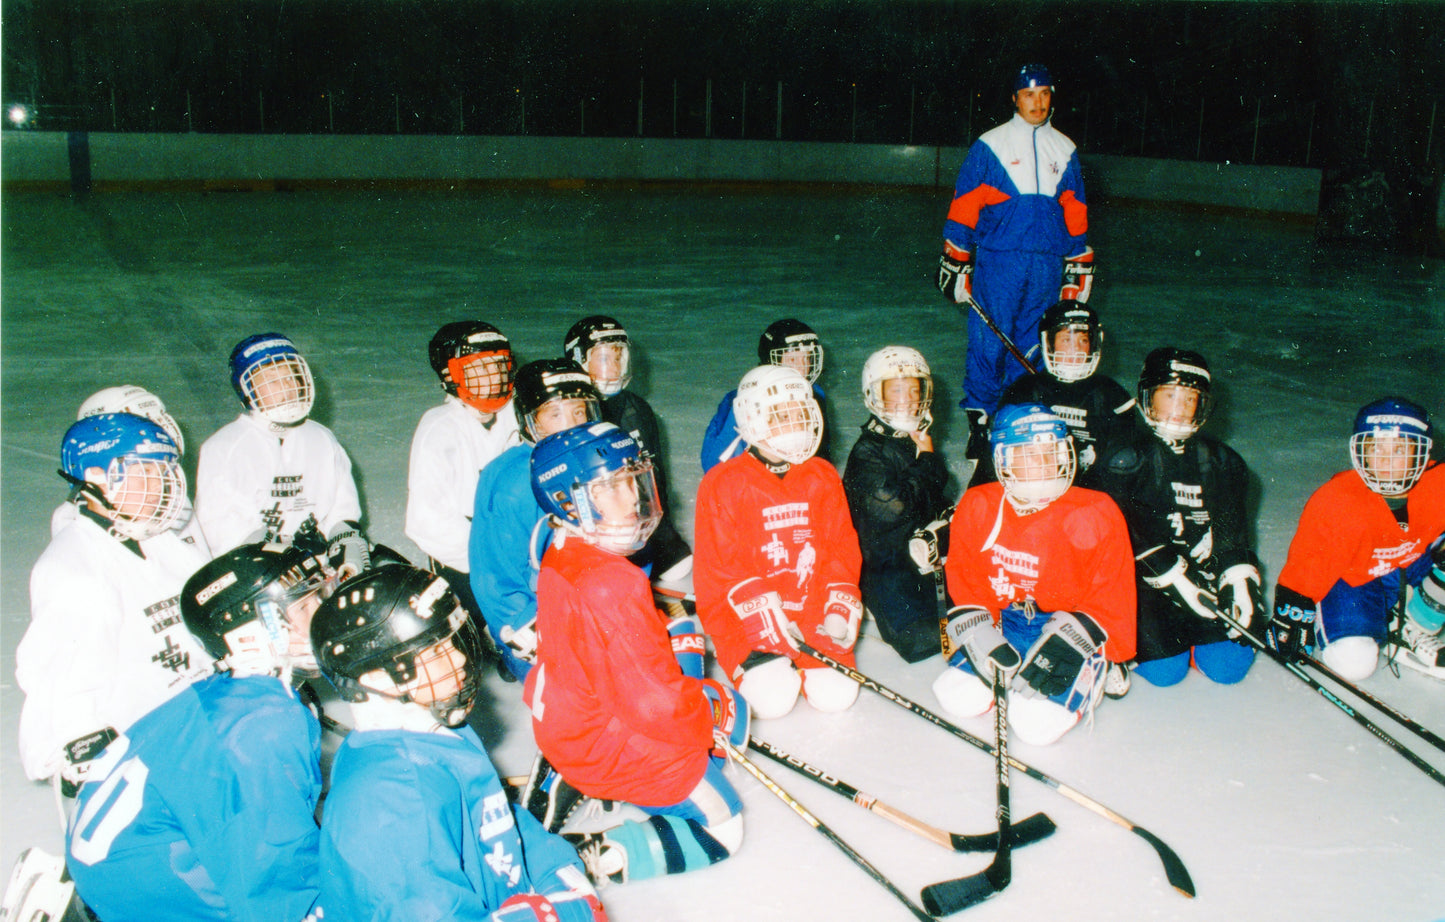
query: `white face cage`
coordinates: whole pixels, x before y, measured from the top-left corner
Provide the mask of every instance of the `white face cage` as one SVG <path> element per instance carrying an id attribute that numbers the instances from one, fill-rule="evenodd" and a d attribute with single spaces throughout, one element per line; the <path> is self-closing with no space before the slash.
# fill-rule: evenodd
<path id="1" fill-rule="evenodd" d="M 1385 496 L 1397 496 L 1408 492 L 1420 478 L 1427 463 L 1432 445 L 1432 439 L 1417 433 L 1403 433 L 1394 434 L 1364 432 L 1354 434 L 1350 441 L 1351 465 L 1371 490 Z"/>
<path id="2" fill-rule="evenodd" d="M 1007 497 L 1020 513 L 1037 512 L 1062 496 L 1072 484 L 1077 470 L 1077 461 L 1072 437 L 1061 440 L 1050 438 L 1039 442 L 998 446 L 994 451 L 994 461 L 999 480 Z"/>
<path id="3" fill-rule="evenodd" d="M 574 486 L 570 495 L 579 521 L 576 527 L 588 541 L 609 552 L 625 555 L 636 552 L 643 547 L 659 525 L 663 515 L 651 459 L 644 458 L 619 470 Z"/>
<path id="4" fill-rule="evenodd" d="M 821 410 L 808 383 L 801 375 L 791 371 L 777 371 L 755 376 L 759 369 L 746 375 L 733 402 L 740 432 L 745 440 L 770 458 L 792 464 L 799 464 L 813 456 L 821 444 L 823 425 Z"/>
<path id="5" fill-rule="evenodd" d="M 306 419 L 314 403 L 315 389 L 311 372 L 305 358 L 295 353 L 271 356 L 258 362 L 246 370 L 241 379 L 241 388 L 249 406 L 268 421 L 281 425 L 292 425 Z"/>
<path id="6" fill-rule="evenodd" d="M 1061 326 L 1041 335 L 1041 348 L 1047 372 L 1058 380 L 1064 382 L 1080 381 L 1090 377 L 1097 369 L 1101 357 L 1100 344 L 1096 341 L 1098 333 L 1090 330 L 1088 325 L 1080 323 Z M 1061 352 L 1056 348 L 1061 334 L 1076 334 L 1081 331 L 1089 336 L 1087 352 L 1073 350 Z"/>
<path id="7" fill-rule="evenodd" d="M 1162 439 L 1177 443 L 1186 441 L 1195 434 L 1207 418 L 1210 407 L 1210 397 L 1194 388 L 1178 384 L 1163 384 L 1147 390 L 1140 408 L 1147 422 Z"/>
<path id="8" fill-rule="evenodd" d="M 616 336 L 611 339 L 605 337 L 589 349 L 586 356 L 585 367 L 602 396 L 612 396 L 622 391 L 631 380 L 630 358 L 630 344 L 625 336 Z"/>
<path id="9" fill-rule="evenodd" d="M 104 495 L 111 508 L 112 526 L 119 535 L 139 541 L 163 533 L 172 527 L 187 506 L 187 480 L 178 462 L 144 459 L 131 455 L 113 460 L 106 472 Z"/>
<path id="10" fill-rule="evenodd" d="M 813 335 L 806 335 L 796 341 L 785 342 L 782 346 L 770 350 L 768 358 L 770 365 L 788 367 L 799 372 L 811 384 L 817 381 L 823 369 L 824 355 L 820 344 Z"/>

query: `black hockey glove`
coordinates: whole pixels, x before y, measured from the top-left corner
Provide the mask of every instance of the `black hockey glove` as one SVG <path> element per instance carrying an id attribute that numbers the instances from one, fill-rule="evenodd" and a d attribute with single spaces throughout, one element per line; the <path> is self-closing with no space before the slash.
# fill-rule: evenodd
<path id="1" fill-rule="evenodd" d="M 1107 639 L 1107 632 L 1087 614 L 1064 612 L 1055 613 L 1025 657 L 1023 666 L 1011 687 L 1011 691 L 1030 697 L 1052 697 L 1066 693 L 1073 687 L 1086 662 L 1100 649 Z"/>
<path id="2" fill-rule="evenodd" d="M 1219 609 L 1256 637 L 1263 637 L 1264 606 L 1258 569 L 1253 564 L 1237 564 L 1225 570 L 1220 576 L 1218 601 Z M 1229 638 L 1238 639 L 1241 633 L 1231 626 L 1227 631 Z"/>
<path id="3" fill-rule="evenodd" d="M 1282 585 L 1277 585 L 1276 590 L 1273 616 L 1266 629 L 1265 640 L 1269 648 L 1290 658 L 1307 655 L 1314 645 L 1314 624 L 1318 604 L 1301 594 Z"/>
<path id="4" fill-rule="evenodd" d="M 328 545 L 328 554 L 331 564 L 338 572 L 342 580 L 348 579 L 370 569 L 370 545 L 358 522 L 346 521 L 341 524 L 336 532 L 331 535 Z"/>
<path id="5" fill-rule="evenodd" d="M 1191 576 L 1188 561 L 1168 547 L 1161 545 L 1145 551 L 1136 558 L 1139 573 L 1147 585 L 1166 594 L 1187 610 L 1205 619 L 1217 619 L 1216 596 L 1207 589 L 1197 584 Z"/>
<path id="6" fill-rule="evenodd" d="M 974 268 L 971 253 L 956 248 L 949 244 L 945 244 L 945 249 L 940 258 L 937 279 L 937 287 L 952 303 L 965 304 L 972 300 L 971 279 Z"/>
<path id="7" fill-rule="evenodd" d="M 119 734 L 109 726 L 66 743 L 63 748 L 65 761 L 60 770 L 62 796 L 74 798 L 80 788 L 86 781 L 94 761 Z"/>
<path id="8" fill-rule="evenodd" d="M 1091 293 L 1095 268 L 1094 263 L 1094 252 L 1091 247 L 1086 246 L 1083 252 L 1066 258 L 1063 269 L 1063 282 L 1060 292 L 1060 300 L 1074 300 L 1082 303 L 1087 302 Z"/>

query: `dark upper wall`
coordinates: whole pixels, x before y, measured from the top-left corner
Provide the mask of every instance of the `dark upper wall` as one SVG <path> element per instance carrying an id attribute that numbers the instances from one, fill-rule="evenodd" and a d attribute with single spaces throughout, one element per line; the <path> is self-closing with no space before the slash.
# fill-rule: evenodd
<path id="1" fill-rule="evenodd" d="M 637 135 L 653 136 L 773 138 L 778 130 L 778 82 L 782 82 L 782 133 L 786 139 L 957 144 L 1006 117 L 1008 76 L 1024 60 L 1046 61 L 1059 85 L 1057 122 L 1088 151 L 1332 167 L 1362 161 L 1420 171 L 1443 160 L 1445 112 L 1430 113 L 1445 93 L 1445 7 L 1432 3 L 982 3 L 935 0 L 712 2 L 613 0 L 6 0 L 3 83 L 8 100 L 34 101 L 44 127 L 137 130 Z"/>

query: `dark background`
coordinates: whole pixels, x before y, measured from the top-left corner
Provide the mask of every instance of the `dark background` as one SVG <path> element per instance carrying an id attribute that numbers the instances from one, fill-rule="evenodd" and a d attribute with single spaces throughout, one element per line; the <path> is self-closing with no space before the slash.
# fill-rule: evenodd
<path id="1" fill-rule="evenodd" d="M 1047 63 L 1057 83 L 1057 124 L 1087 152 L 1337 168 L 1371 167 L 1418 176 L 1438 176 L 1445 158 L 1445 6 L 1434 3 L 1310 2 L 977 3 L 940 0 L 733 2 L 626 0 L 5 0 L 4 5 L 4 101 L 31 104 L 39 127 L 55 130 L 322 133 L 512 134 L 746 138 L 962 145 L 1007 116 L 1010 75 L 1026 60 Z"/>

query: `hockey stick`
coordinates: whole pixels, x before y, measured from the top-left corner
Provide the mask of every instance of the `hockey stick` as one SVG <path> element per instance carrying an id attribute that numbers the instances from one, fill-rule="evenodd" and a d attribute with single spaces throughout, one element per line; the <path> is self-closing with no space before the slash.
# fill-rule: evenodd
<path id="1" fill-rule="evenodd" d="M 1180 893 L 1191 898 L 1195 896 L 1194 885 L 1182 861 L 1170 847 L 1155 835 L 1091 798 L 1009 755 L 1007 762 L 1011 767 L 1052 788 L 1066 798 L 1141 837 L 1153 847 L 1163 864 L 1167 880 Z M 990 755 L 996 755 L 996 748 L 918 704 L 811 646 L 794 632 L 793 637 L 800 650 L 903 708 L 908 710 Z"/>
<path id="2" fill-rule="evenodd" d="M 957 852 L 995 851 L 1000 841 L 997 832 L 967 835 L 949 832 L 921 821 L 893 807 L 763 740 L 751 738 L 750 748 L 795 771 L 893 823 L 939 845 Z M 1021 847 L 1048 837 L 1057 827 L 1045 813 L 1037 813 L 1010 827 L 1008 838 L 1011 846 Z"/>
<path id="3" fill-rule="evenodd" d="M 1007 745 L 1007 694 L 1003 669 L 995 668 L 992 683 L 994 703 L 995 765 L 997 791 L 998 843 L 994 858 L 988 867 L 976 874 L 927 886 L 921 893 L 925 908 L 934 915 L 947 915 L 964 910 L 1002 891 L 1011 881 L 1010 793 Z"/>
<path id="4" fill-rule="evenodd" d="M 1223 623 L 1237 631 L 1249 644 L 1302 681 L 1343 712 L 1374 736 L 1438 783 L 1445 785 L 1445 775 L 1361 713 L 1308 673 L 1299 659 L 1289 658 L 1272 649 L 1232 617 L 1215 606 L 1213 610 Z M 1309 665 L 1318 667 L 1325 676 L 1331 675 L 1322 664 L 1311 661 Z M 1347 683 L 1342 683 L 1353 691 L 1358 691 Z"/>
<path id="5" fill-rule="evenodd" d="M 933 918 L 915 903 L 894 884 L 836 833 L 778 785 L 738 748 L 725 739 L 719 739 L 731 758 L 781 800 L 802 819 L 827 838 L 855 863 L 907 907 L 913 916 L 921 922 L 933 922 Z"/>
<path id="6" fill-rule="evenodd" d="M 1430 730 L 1384 701 L 1345 679 L 1327 665 L 1317 660 L 1297 654 L 1292 660 L 1304 666 L 1316 669 L 1324 676 L 1339 685 L 1362 701 L 1378 710 L 1441 751 L 1445 751 L 1445 739 Z"/>
<path id="7" fill-rule="evenodd" d="M 969 309 L 973 311 L 993 334 L 1000 340 L 1007 350 L 1025 369 L 1029 374 L 1036 374 L 1037 370 L 1018 348 L 1011 339 L 995 322 L 976 300 L 970 296 L 966 303 Z M 961 309 L 963 304 L 958 304 Z"/>

